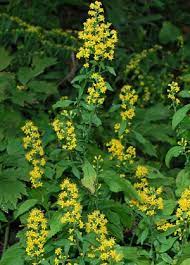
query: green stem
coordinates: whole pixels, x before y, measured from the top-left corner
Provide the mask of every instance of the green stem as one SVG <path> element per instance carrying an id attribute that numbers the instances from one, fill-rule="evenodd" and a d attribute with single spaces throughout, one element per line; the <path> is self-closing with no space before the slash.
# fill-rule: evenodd
<path id="1" fill-rule="evenodd" d="M 10 228 L 10 224 L 8 224 L 5 230 L 4 242 L 3 245 L 3 253 L 4 253 L 6 249 L 8 244 L 9 234 Z"/>

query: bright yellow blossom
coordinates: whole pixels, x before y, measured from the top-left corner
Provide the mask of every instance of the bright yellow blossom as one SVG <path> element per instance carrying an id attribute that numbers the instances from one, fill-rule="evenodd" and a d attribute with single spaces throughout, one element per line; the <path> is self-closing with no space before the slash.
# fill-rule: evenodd
<path id="1" fill-rule="evenodd" d="M 47 220 L 44 215 L 42 211 L 37 209 L 33 209 L 30 213 L 28 218 L 27 221 L 26 243 L 26 252 L 29 257 L 35 260 L 39 260 L 36 264 L 40 264 L 40 260 L 42 259 L 44 252 L 44 245 L 46 242 L 48 233 L 47 228 Z"/>
<path id="2" fill-rule="evenodd" d="M 98 105 L 102 105 L 105 99 L 105 94 L 107 90 L 106 83 L 103 77 L 98 73 L 93 73 L 91 77 L 92 81 L 92 85 L 88 88 L 87 92 L 88 94 L 87 99 L 87 103 L 89 104 Z"/>
<path id="3" fill-rule="evenodd" d="M 163 201 L 162 197 L 160 197 L 161 192 L 162 194 L 162 189 L 161 187 L 156 189 L 156 188 L 150 186 L 147 179 L 146 178 L 142 178 L 140 181 L 140 182 L 134 184 L 135 189 L 136 189 L 141 201 L 133 200 L 131 200 L 131 205 L 135 206 L 142 212 L 149 216 L 151 216 L 155 215 L 158 211 L 163 209 Z"/>
<path id="4" fill-rule="evenodd" d="M 105 23 L 104 12 L 101 1 L 96 1 L 90 4 L 90 9 L 88 13 L 89 17 L 84 24 L 84 28 L 83 31 L 79 32 L 79 37 L 83 42 L 83 46 L 79 50 L 77 54 L 77 58 L 83 58 L 86 60 L 85 67 L 89 67 L 89 63 L 90 59 L 94 59 L 96 61 L 104 60 L 105 59 L 112 60 L 114 56 L 114 51 L 115 45 L 117 41 L 117 32 L 109 27 L 112 25 L 109 23 Z"/>
<path id="5" fill-rule="evenodd" d="M 56 133 L 58 138 L 62 144 L 62 148 L 65 150 L 71 151 L 75 149 L 77 146 L 77 142 L 75 130 L 74 125 L 72 121 L 69 116 L 69 112 L 65 110 L 61 112 L 60 118 L 56 118 L 53 122 L 52 125 Z"/>
<path id="6" fill-rule="evenodd" d="M 27 121 L 23 127 L 22 128 L 23 133 L 24 131 L 25 136 L 23 139 L 23 145 L 24 149 L 29 150 L 26 154 L 25 156 L 26 160 L 30 162 L 33 166 L 33 169 L 29 172 L 31 183 L 32 183 L 32 187 L 36 188 L 42 186 L 42 184 L 41 179 L 44 173 L 44 167 L 46 163 L 46 161 L 44 157 L 44 152 L 38 129 L 33 123 L 32 121 Z"/>
<path id="7" fill-rule="evenodd" d="M 176 103 L 177 105 L 181 102 L 180 101 L 177 97 L 178 92 L 180 91 L 180 87 L 179 87 L 178 83 L 173 81 L 171 84 L 168 84 L 169 87 L 167 91 L 168 93 L 168 98 L 172 100 L 172 102 Z"/>

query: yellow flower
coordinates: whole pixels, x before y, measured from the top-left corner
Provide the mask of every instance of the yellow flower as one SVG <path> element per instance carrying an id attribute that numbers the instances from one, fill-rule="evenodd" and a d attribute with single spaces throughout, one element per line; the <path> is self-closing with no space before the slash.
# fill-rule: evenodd
<path id="1" fill-rule="evenodd" d="M 98 246 L 92 248 L 92 251 L 88 253 L 88 257 L 93 259 L 96 257 L 100 258 L 103 263 L 100 264 L 107 264 L 111 262 L 117 262 L 121 261 L 123 257 L 115 250 L 116 245 L 115 240 L 116 239 L 108 237 L 107 224 L 108 222 L 104 214 L 100 213 L 100 211 L 99 210 L 95 210 L 95 211 L 89 214 L 88 215 L 88 219 L 86 225 L 86 232 L 88 233 L 92 233 L 96 234 L 96 238 L 98 245 Z"/>
<path id="2" fill-rule="evenodd" d="M 94 60 L 98 61 L 106 59 L 112 60 L 114 56 L 114 51 L 115 45 L 117 41 L 117 32 L 109 27 L 112 25 L 109 23 L 105 23 L 104 12 L 102 5 L 100 1 L 96 1 L 93 3 L 91 3 L 89 12 L 88 13 L 89 17 L 84 24 L 84 28 L 83 31 L 79 32 L 79 37 L 83 42 L 83 46 L 79 50 L 77 54 L 77 59 L 83 58 L 86 60 L 85 67 L 89 67 L 89 62 L 91 58 Z"/>
<path id="3" fill-rule="evenodd" d="M 33 166 L 33 169 L 29 172 L 30 178 L 32 185 L 32 187 L 36 188 L 42 186 L 42 184 L 41 179 L 44 173 L 44 167 L 46 163 L 46 161 L 44 157 L 44 152 L 38 129 L 33 123 L 32 121 L 27 121 L 23 127 L 21 128 L 25 135 L 23 139 L 23 145 L 24 149 L 29 150 L 26 154 L 25 156 L 26 160 L 30 162 Z"/>
<path id="4" fill-rule="evenodd" d="M 123 120 L 132 120 L 135 115 L 135 110 L 134 106 L 138 99 L 138 96 L 135 91 L 130 85 L 126 85 L 122 87 L 119 97 L 122 103 L 121 106 L 122 110 L 120 114 Z"/>
<path id="5" fill-rule="evenodd" d="M 178 83 L 173 81 L 171 84 L 168 84 L 169 87 L 167 91 L 168 93 L 168 98 L 172 100 L 172 101 L 178 105 L 180 102 L 180 100 L 176 97 L 178 96 L 176 96 L 179 91 L 180 91 L 180 87 L 179 87 Z"/>
<path id="6" fill-rule="evenodd" d="M 108 152 L 111 153 L 111 159 L 116 158 L 120 161 L 128 161 L 130 164 L 133 163 L 133 160 L 136 156 L 136 150 L 133 146 L 129 146 L 125 151 L 125 148 L 123 144 L 122 144 L 120 140 L 116 139 L 112 139 L 109 143 L 107 143 L 108 148 Z"/>
<path id="7" fill-rule="evenodd" d="M 141 200 L 142 201 L 132 200 L 131 201 L 131 205 L 137 207 L 137 209 L 149 216 L 151 216 L 155 215 L 158 211 L 158 210 L 162 210 L 164 205 L 163 204 L 163 200 L 159 195 L 161 194 L 162 190 L 162 188 L 161 187 L 157 189 L 153 187 L 150 186 L 147 179 L 146 178 L 142 178 L 140 181 L 140 182 L 135 183 L 134 186 Z"/>
<path id="8" fill-rule="evenodd" d="M 135 175 L 137 178 L 141 178 L 147 176 L 148 174 L 148 168 L 145 166 L 138 165 L 136 169 L 136 171 Z"/>
<path id="9" fill-rule="evenodd" d="M 180 199 L 178 201 L 178 207 L 176 211 L 176 218 L 177 216 L 176 224 L 177 228 L 176 233 L 177 234 L 179 235 L 180 239 L 182 239 L 187 231 L 185 230 L 185 226 L 189 225 L 190 223 L 190 188 L 188 188 L 184 190 L 184 191 L 181 195 Z"/>
<path id="10" fill-rule="evenodd" d="M 171 228 L 174 228 L 176 226 L 174 224 L 170 223 L 163 219 L 158 222 L 157 223 L 157 229 L 162 231 L 166 231 Z"/>
<path id="11" fill-rule="evenodd" d="M 30 213 L 28 218 L 27 221 L 26 243 L 26 252 L 29 257 L 34 258 L 35 258 L 39 261 L 42 259 L 44 251 L 44 246 L 46 242 L 47 238 L 48 231 L 47 230 L 47 220 L 44 216 L 43 212 L 37 209 L 33 209 Z"/>
<path id="12" fill-rule="evenodd" d="M 87 99 L 86 99 L 88 104 L 98 105 L 102 105 L 105 99 L 105 94 L 107 90 L 106 83 L 103 77 L 98 73 L 95 73 L 91 75 L 92 83 L 91 87 L 89 87 L 87 91 L 88 93 Z"/>
<path id="13" fill-rule="evenodd" d="M 65 150 L 71 151 L 77 148 L 77 141 L 76 136 L 75 129 L 74 125 L 69 116 L 69 115 L 68 111 L 65 110 L 61 112 L 60 119 L 56 118 L 53 122 L 52 124 L 53 128 L 56 133 L 58 138 L 61 142 L 62 144 L 62 148 Z"/>
<path id="14" fill-rule="evenodd" d="M 76 185 L 76 184 L 69 182 L 71 181 L 67 178 L 60 184 L 62 192 L 59 195 L 59 197 L 57 203 L 64 212 L 63 217 L 62 215 L 61 222 L 64 223 L 76 224 L 80 227 L 83 227 L 83 223 L 81 219 L 82 206 L 81 205 L 79 201 L 79 198 L 78 189 Z"/>
<path id="15" fill-rule="evenodd" d="M 107 144 L 108 148 L 108 152 L 112 153 L 111 154 L 111 158 L 112 160 L 115 156 L 118 160 L 123 161 L 125 156 L 124 150 L 124 147 L 121 142 L 121 141 L 117 139 L 113 139 Z"/>

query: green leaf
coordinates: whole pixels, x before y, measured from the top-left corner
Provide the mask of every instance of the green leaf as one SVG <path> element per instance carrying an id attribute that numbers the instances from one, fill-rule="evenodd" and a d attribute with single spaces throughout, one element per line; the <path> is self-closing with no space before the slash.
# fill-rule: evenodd
<path id="1" fill-rule="evenodd" d="M 164 200 L 164 207 L 163 211 L 164 215 L 171 215 L 173 212 L 175 208 L 177 203 L 176 202 L 175 200 L 169 199 L 168 200 Z"/>
<path id="2" fill-rule="evenodd" d="M 100 176 L 103 181 L 107 184 L 110 190 L 110 191 L 115 192 L 121 192 L 123 191 L 126 197 L 129 198 L 134 198 L 139 199 L 138 195 L 132 184 L 127 180 L 123 178 L 120 177 L 115 171 L 109 170 L 105 170 Z"/>
<path id="3" fill-rule="evenodd" d="M 168 21 L 164 21 L 161 30 L 159 34 L 159 39 L 162 44 L 167 44 L 171 42 L 175 42 L 181 34 L 179 29 L 174 25 L 170 22 Z"/>
<path id="4" fill-rule="evenodd" d="M 190 104 L 188 104 L 178 110 L 174 115 L 172 121 L 172 127 L 174 130 L 185 117 L 187 113 L 190 109 Z"/>
<path id="5" fill-rule="evenodd" d="M 15 176 L 9 175 L 10 170 L 5 170 L 7 171 L 3 171 L 2 175 L 0 175 L 0 205 L 4 205 L 6 206 L 7 204 L 11 205 L 11 208 L 16 208 L 16 206 L 18 199 L 21 199 L 22 195 L 26 195 L 26 188 L 24 183 L 16 179 L 15 180 Z"/>
<path id="6" fill-rule="evenodd" d="M 170 162 L 173 157 L 177 157 L 182 153 L 183 149 L 181 146 L 175 146 L 170 149 L 169 150 L 166 155 L 165 160 L 166 165 L 169 169 L 170 165 Z"/>
<path id="7" fill-rule="evenodd" d="M 189 265 L 190 263 L 190 258 L 185 259 L 182 263 L 179 264 L 182 265 Z"/>
<path id="8" fill-rule="evenodd" d="M 20 204 L 17 210 L 15 211 L 14 216 L 15 219 L 19 217 L 21 215 L 29 210 L 34 206 L 35 206 L 38 200 L 36 199 L 29 199 Z"/>
<path id="9" fill-rule="evenodd" d="M 84 187 L 85 187 L 92 193 L 96 192 L 95 191 L 95 183 L 97 176 L 96 172 L 92 165 L 87 161 L 89 160 L 86 160 L 82 168 L 83 169 L 84 177 L 81 181 Z"/>
<path id="10" fill-rule="evenodd" d="M 85 79 L 86 79 L 87 76 L 85 75 L 78 75 L 71 81 L 71 85 L 72 84 L 76 82 L 80 82 L 79 83 Z"/>
<path id="11" fill-rule="evenodd" d="M 171 250 L 171 248 L 176 240 L 177 240 L 177 237 L 172 237 L 167 239 L 164 237 L 162 241 L 161 239 L 161 248 L 160 246 L 159 252 L 162 253 L 167 252 L 170 248 Z"/>
<path id="12" fill-rule="evenodd" d="M 63 214 L 59 212 L 54 212 L 49 221 L 50 230 L 48 234 L 48 238 L 51 238 L 52 237 L 62 230 L 64 225 L 62 224 L 60 220 Z"/>
<path id="13" fill-rule="evenodd" d="M 19 244 L 15 244 L 7 249 L 5 253 L 3 255 L 1 260 L 0 261 L 0 265 L 24 265 L 24 260 L 25 250 L 20 247 Z"/>
<path id="14" fill-rule="evenodd" d="M 183 191 L 190 186 L 190 174 L 189 170 L 185 169 L 182 169 L 178 174 L 176 180 L 176 185 L 177 189 L 176 192 L 177 196 L 180 196 Z"/>
<path id="15" fill-rule="evenodd" d="M 31 80 L 35 77 L 35 74 L 31 68 L 27 67 L 21 67 L 18 72 L 17 75 L 19 81 L 24 85 L 25 85 Z"/>
<path id="16" fill-rule="evenodd" d="M 34 68 L 33 72 L 35 76 L 37 76 L 44 72 L 45 69 L 51 66 L 56 64 L 57 62 L 56 58 L 49 57 L 45 57 L 41 58 L 37 56 L 35 56 L 33 57 L 33 61 L 32 63 Z"/>
<path id="17" fill-rule="evenodd" d="M 1 210 L 0 213 L 0 221 L 3 222 L 8 222 L 8 221 L 5 215 Z"/>
<path id="18" fill-rule="evenodd" d="M 0 47 L 0 59 L 1 57 L 0 62 L 0 71 L 4 70 L 5 69 L 10 65 L 12 58 L 9 54 L 5 49 L 4 47 Z"/>
<path id="19" fill-rule="evenodd" d="M 183 90 L 181 91 L 180 91 L 178 95 L 183 98 L 190 98 L 190 91 L 188 90 Z M 190 77 L 190 74 L 189 75 Z"/>
<path id="20" fill-rule="evenodd" d="M 138 142 L 142 145 L 142 151 L 147 154 L 151 156 L 157 157 L 156 149 L 155 148 L 150 141 L 146 139 L 143 135 L 135 131 L 133 132 L 134 134 L 134 136 Z"/>
<path id="21" fill-rule="evenodd" d="M 116 75 L 115 71 L 113 67 L 107 66 L 106 68 L 109 72 L 110 73 L 115 76 L 116 76 Z"/>
<path id="22" fill-rule="evenodd" d="M 92 117 L 92 121 L 95 126 L 96 124 L 96 127 L 100 127 L 98 126 L 102 125 L 101 119 L 98 117 L 96 113 L 94 113 Z"/>
<path id="23" fill-rule="evenodd" d="M 64 109 L 65 108 L 69 106 L 74 102 L 70 100 L 60 100 L 53 105 L 53 109 L 62 108 Z"/>

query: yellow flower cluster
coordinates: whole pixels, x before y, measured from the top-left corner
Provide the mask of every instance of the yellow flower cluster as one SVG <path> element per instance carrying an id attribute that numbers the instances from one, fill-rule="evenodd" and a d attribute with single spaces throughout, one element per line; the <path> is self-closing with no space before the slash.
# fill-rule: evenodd
<path id="1" fill-rule="evenodd" d="M 136 178 L 140 179 L 148 175 L 149 171 L 147 167 L 146 166 L 138 165 L 136 169 L 136 170 L 135 174 Z"/>
<path id="2" fill-rule="evenodd" d="M 157 223 L 157 229 L 161 231 L 166 231 L 171 228 L 174 228 L 176 226 L 174 224 L 170 223 L 163 219 L 158 222 Z"/>
<path id="3" fill-rule="evenodd" d="M 149 54 L 161 49 L 162 47 L 158 45 L 155 45 L 155 46 L 149 49 L 144 49 L 141 53 L 135 54 L 135 55 L 129 62 L 126 68 L 126 72 L 127 74 L 132 71 L 135 70 L 139 67 L 139 63 L 149 55 L 147 54 Z"/>
<path id="4" fill-rule="evenodd" d="M 87 102 L 88 104 L 101 105 L 102 105 L 105 99 L 105 94 L 107 90 L 106 83 L 103 77 L 98 73 L 93 73 L 91 77 L 93 81 L 92 85 L 88 88 L 87 93 L 88 91 Z"/>
<path id="5" fill-rule="evenodd" d="M 100 1 L 96 1 L 90 4 L 90 9 L 88 13 L 89 17 L 85 23 L 84 22 L 84 27 L 83 31 L 79 32 L 79 37 L 83 42 L 83 46 L 79 50 L 77 54 L 77 59 L 83 58 L 86 60 L 85 67 L 89 67 L 89 63 L 90 57 L 96 61 L 107 59 L 112 60 L 114 56 L 114 51 L 115 45 L 117 41 L 117 32 L 109 27 L 112 25 L 109 23 L 105 23 L 104 12 L 102 5 Z"/>
<path id="6" fill-rule="evenodd" d="M 52 39 L 56 36 L 56 40 L 61 38 L 62 39 L 64 38 L 73 42 L 77 41 L 75 36 L 69 31 L 64 31 L 60 28 L 49 30 L 43 30 L 45 29 L 39 26 L 35 26 L 24 21 L 18 17 L 14 16 L 10 16 L 6 13 L 0 13 L 0 18 L 4 20 L 6 19 L 11 26 L 11 21 L 12 23 L 14 28 L 12 30 L 11 28 L 11 33 L 15 31 L 16 34 L 19 30 L 23 33 L 23 31 L 27 33 L 31 33 L 35 36 L 37 40 L 43 44 L 45 46 L 46 44 L 46 46 L 62 50 L 62 49 L 66 50 L 73 51 L 75 50 L 74 45 L 64 45 L 59 43 L 59 44 Z M 15 27 L 15 25 L 16 26 L 16 30 Z"/>
<path id="7" fill-rule="evenodd" d="M 65 259 L 65 257 L 62 253 L 62 249 L 60 248 L 56 248 L 55 251 L 55 255 L 56 255 L 54 259 L 54 265 L 57 265 L 62 264 L 63 259 Z"/>
<path id="8" fill-rule="evenodd" d="M 59 140 L 63 143 L 62 146 L 63 149 L 66 150 L 72 151 L 73 150 L 77 147 L 77 142 L 75 130 L 72 120 L 69 117 L 69 112 L 65 110 L 61 112 L 60 119 L 58 118 L 55 119 L 52 124 L 53 128 L 56 133 Z"/>
<path id="9" fill-rule="evenodd" d="M 26 243 L 26 252 L 28 256 L 36 261 L 38 261 L 37 263 L 35 262 L 31 264 L 40 264 L 40 259 L 41 261 L 44 251 L 44 245 L 46 242 L 48 233 L 47 228 L 47 220 L 44 215 L 42 211 L 38 209 L 33 209 L 30 213 L 28 218 L 27 221 Z"/>
<path id="10" fill-rule="evenodd" d="M 177 218 L 176 223 L 177 229 L 176 234 L 177 232 L 182 240 L 184 233 L 187 233 L 187 227 L 189 226 L 190 222 L 190 188 L 186 188 L 188 189 L 185 189 L 183 193 L 182 193 L 180 198 L 178 202 L 179 205 L 176 212 L 176 216 Z"/>
<path id="11" fill-rule="evenodd" d="M 162 194 L 162 189 L 161 187 L 157 189 L 153 187 L 149 186 L 148 180 L 146 178 L 142 178 L 140 182 L 134 184 L 135 189 L 136 189 L 141 201 L 133 200 L 131 200 L 131 204 L 134 206 L 135 206 L 142 212 L 149 216 L 152 216 L 156 214 L 158 210 L 162 210 L 163 208 L 163 200 L 160 196 L 161 192 Z"/>
<path id="12" fill-rule="evenodd" d="M 23 133 L 24 131 L 25 136 L 23 139 L 23 145 L 24 149 L 29 150 L 26 154 L 25 156 L 27 161 L 28 161 L 33 165 L 33 169 L 29 172 L 31 183 L 32 183 L 32 187 L 36 188 L 42 186 L 42 184 L 41 179 L 44 173 L 44 167 L 46 163 L 44 156 L 44 152 L 38 129 L 33 123 L 32 121 L 27 121 L 25 125 L 22 128 Z"/>
<path id="13" fill-rule="evenodd" d="M 120 140 L 116 139 L 112 139 L 109 143 L 107 143 L 108 148 L 108 152 L 111 153 L 111 159 L 116 158 L 120 161 L 128 161 L 131 165 L 133 162 L 133 160 L 136 156 L 136 150 L 133 146 L 129 146 L 125 151 L 125 148 L 123 144 L 122 144 Z"/>
<path id="14" fill-rule="evenodd" d="M 64 212 L 64 214 L 61 219 L 61 221 L 63 224 L 68 223 L 72 224 L 77 225 L 80 227 L 78 228 L 83 228 L 83 222 L 81 221 L 81 217 L 82 207 L 79 201 L 79 198 L 78 189 L 76 185 L 76 184 L 70 182 L 70 181 L 67 177 L 61 184 L 61 190 L 62 190 L 59 196 L 57 203 Z"/>
<path id="15" fill-rule="evenodd" d="M 115 262 L 120 262 L 122 259 L 122 255 L 116 251 L 115 246 L 116 248 L 116 244 L 114 238 L 110 238 L 108 235 L 107 226 L 107 222 L 108 222 L 103 213 L 102 215 L 99 210 L 97 210 L 88 215 L 88 220 L 86 224 L 86 230 L 87 234 L 92 232 L 96 234 L 96 239 L 99 244 L 99 245 L 95 247 L 93 246 L 92 245 L 91 250 L 88 254 L 88 257 L 93 259 L 96 257 L 100 258 L 101 262 L 102 265 L 114 264 L 112 263 Z"/>
<path id="16" fill-rule="evenodd" d="M 176 96 L 179 91 L 180 91 L 180 87 L 179 87 L 178 83 L 173 81 L 171 84 L 168 84 L 169 88 L 167 90 L 168 94 L 168 98 L 172 100 L 172 102 L 173 102 L 178 105 L 180 102 L 179 98 L 176 97 L 178 96 Z"/>
<path id="17" fill-rule="evenodd" d="M 138 97 L 138 96 L 135 91 L 130 85 L 126 85 L 122 87 L 119 97 L 122 103 L 121 106 L 122 110 L 120 114 L 122 118 L 122 120 L 132 120 L 135 115 L 135 110 L 134 106 L 137 101 Z"/>

